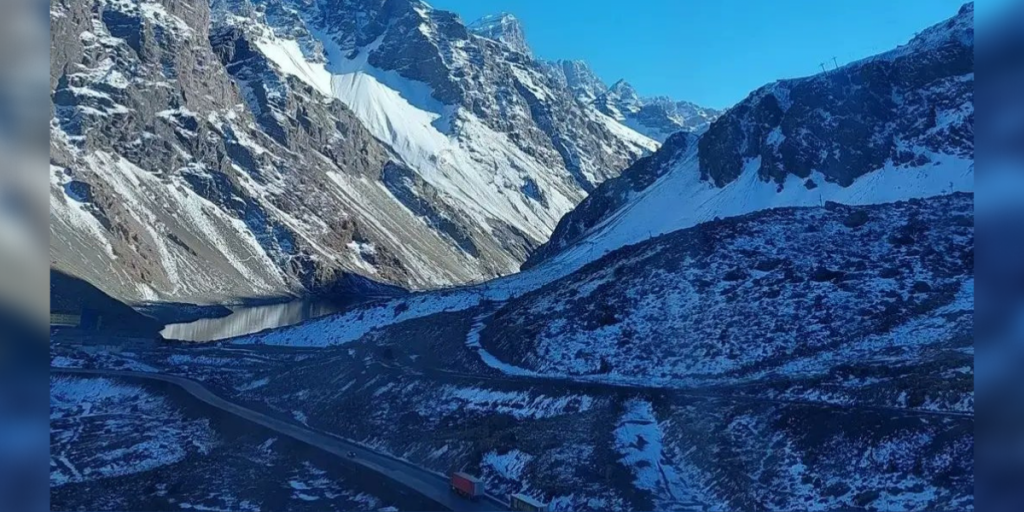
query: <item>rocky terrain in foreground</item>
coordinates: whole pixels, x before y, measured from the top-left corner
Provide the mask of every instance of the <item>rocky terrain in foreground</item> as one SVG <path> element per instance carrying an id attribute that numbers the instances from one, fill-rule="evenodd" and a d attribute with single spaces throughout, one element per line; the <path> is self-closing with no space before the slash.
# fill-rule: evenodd
<path id="1" fill-rule="evenodd" d="M 389 503 L 360 489 L 366 484 L 328 458 L 304 457 L 302 448 L 289 440 L 267 435 L 249 425 L 235 425 L 226 419 L 211 421 L 203 410 L 165 390 L 107 379 L 55 376 L 51 378 L 51 494 L 51 510 L 227 510 L 248 511 L 271 510 L 381 510 Z"/>
<path id="2" fill-rule="evenodd" d="M 684 384 L 739 382 L 769 374 L 818 373 L 839 363 L 850 364 L 863 359 L 875 360 L 879 371 L 891 371 L 894 359 L 917 366 L 934 357 L 953 372 L 973 361 L 971 319 L 973 308 L 973 195 L 962 194 L 870 207 L 848 207 L 834 204 L 812 209 L 781 209 L 699 225 L 620 250 L 568 277 L 503 304 L 481 331 L 481 344 L 505 362 L 543 374 L 592 375 L 654 382 L 679 380 Z M 945 398 L 937 381 L 930 401 L 956 408 L 970 387 L 955 389 Z"/>

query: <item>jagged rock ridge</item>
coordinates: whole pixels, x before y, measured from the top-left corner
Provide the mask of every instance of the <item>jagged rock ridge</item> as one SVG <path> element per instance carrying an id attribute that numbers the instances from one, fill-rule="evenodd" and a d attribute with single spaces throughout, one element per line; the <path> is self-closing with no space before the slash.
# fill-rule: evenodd
<path id="1" fill-rule="evenodd" d="M 722 111 L 704 107 L 685 101 L 677 101 L 667 97 L 643 98 L 626 80 L 621 80 L 609 87 L 594 72 L 585 61 L 545 61 L 548 74 L 555 80 L 571 89 L 579 100 L 596 108 L 625 126 L 660 142 L 664 142 L 672 135 L 679 132 L 703 133 L 713 121 L 721 115 Z"/>
<path id="2" fill-rule="evenodd" d="M 714 109 L 699 106 L 688 101 L 676 101 L 667 97 L 641 98 L 633 86 L 624 80 L 619 80 L 594 100 L 595 105 L 603 112 L 630 127 L 655 139 L 663 142 L 674 133 L 685 131 L 699 134 L 704 132 L 712 122 L 723 113 Z"/>
<path id="3" fill-rule="evenodd" d="M 532 51 L 526 41 L 525 33 L 521 24 L 514 15 L 507 13 L 486 16 L 468 25 L 469 30 L 480 36 L 505 43 L 510 49 L 532 57 Z"/>

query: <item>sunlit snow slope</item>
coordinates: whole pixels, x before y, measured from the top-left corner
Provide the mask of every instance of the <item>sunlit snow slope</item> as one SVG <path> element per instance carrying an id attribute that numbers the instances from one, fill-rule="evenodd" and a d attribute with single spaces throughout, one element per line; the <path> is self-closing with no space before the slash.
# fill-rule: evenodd
<path id="1" fill-rule="evenodd" d="M 561 214 L 569 211 L 581 198 L 580 190 L 544 169 L 541 163 L 510 142 L 508 136 L 494 131 L 469 114 L 463 113 L 434 99 L 429 85 L 406 79 L 394 72 L 386 72 L 369 65 L 366 58 L 377 46 L 372 44 L 351 61 L 324 35 L 328 63 L 306 62 L 297 43 L 267 34 L 256 45 L 284 72 L 299 77 L 327 96 L 339 99 L 349 107 L 372 133 L 429 183 L 450 196 L 482 225 L 486 225 L 488 218 L 500 219 L 536 240 L 545 240 Z M 531 180 L 537 180 L 536 186 L 546 192 L 546 204 L 540 204 L 517 190 Z M 452 123 L 458 123 L 459 135 L 449 134 Z"/>

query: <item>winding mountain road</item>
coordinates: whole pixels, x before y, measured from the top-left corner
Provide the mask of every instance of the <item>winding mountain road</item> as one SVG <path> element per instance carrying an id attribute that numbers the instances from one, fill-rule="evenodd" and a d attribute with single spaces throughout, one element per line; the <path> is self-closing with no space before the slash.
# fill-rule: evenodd
<path id="1" fill-rule="evenodd" d="M 494 496 L 487 495 L 476 502 L 465 500 L 452 493 L 445 477 L 389 455 L 378 452 L 356 443 L 315 431 L 303 425 L 278 419 L 225 400 L 197 381 L 173 375 L 133 371 L 69 368 L 51 367 L 51 373 L 155 381 L 167 383 L 177 386 L 195 398 L 211 406 L 268 429 L 339 457 L 345 462 L 373 472 L 434 502 L 448 510 L 457 511 L 485 511 L 508 510 L 509 506 Z M 355 453 L 355 457 L 348 457 L 349 452 Z"/>

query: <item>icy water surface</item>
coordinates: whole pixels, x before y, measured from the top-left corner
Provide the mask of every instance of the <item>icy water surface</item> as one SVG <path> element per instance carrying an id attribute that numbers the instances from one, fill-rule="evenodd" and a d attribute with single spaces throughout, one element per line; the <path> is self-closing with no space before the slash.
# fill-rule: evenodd
<path id="1" fill-rule="evenodd" d="M 342 311 L 352 305 L 331 302 L 308 300 L 297 300 L 285 303 L 259 306 L 231 306 L 232 314 L 221 318 L 208 318 L 189 323 L 173 324 L 166 326 L 161 333 L 164 338 L 183 341 L 200 342 L 210 342 L 253 333 L 268 329 L 291 325 Z"/>

